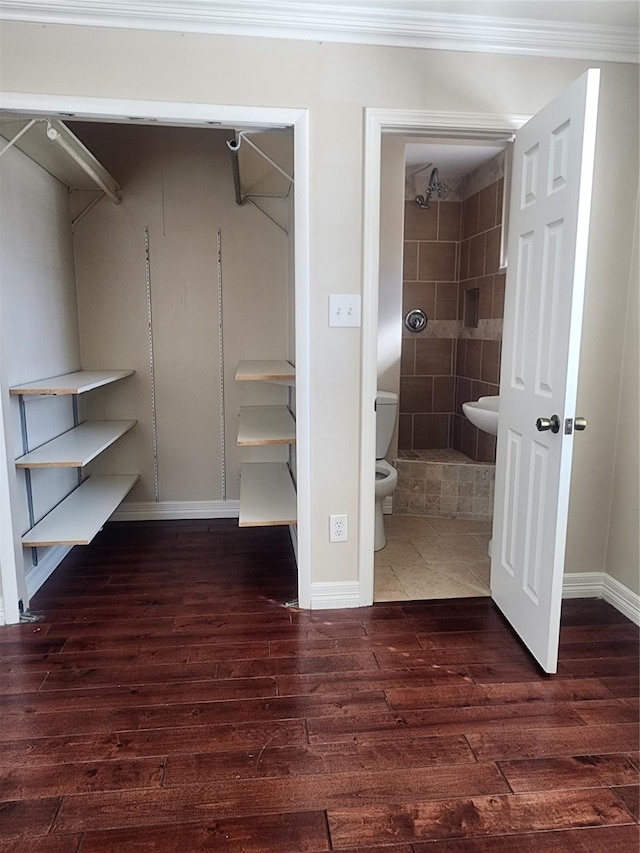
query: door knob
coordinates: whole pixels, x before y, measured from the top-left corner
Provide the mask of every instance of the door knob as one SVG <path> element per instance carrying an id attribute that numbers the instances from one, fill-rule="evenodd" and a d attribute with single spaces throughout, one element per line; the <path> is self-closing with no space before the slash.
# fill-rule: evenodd
<path id="1" fill-rule="evenodd" d="M 587 419 L 583 417 L 576 417 L 574 421 L 574 430 L 579 431 L 584 431 L 587 426 Z"/>
<path id="2" fill-rule="evenodd" d="M 558 433 L 560 429 L 560 418 L 555 414 L 548 418 L 538 418 L 536 422 L 536 427 L 538 431 L 550 431 L 553 433 Z"/>

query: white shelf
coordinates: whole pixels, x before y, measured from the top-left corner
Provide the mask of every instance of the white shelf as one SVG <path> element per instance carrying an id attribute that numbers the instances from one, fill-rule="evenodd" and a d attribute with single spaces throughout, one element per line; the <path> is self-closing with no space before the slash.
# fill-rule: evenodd
<path id="1" fill-rule="evenodd" d="M 104 167 L 64 123 L 56 119 L 43 120 L 35 116 L 36 123 L 17 139 L 15 146 L 66 186 L 72 189 L 94 190 L 106 188 L 116 197 L 120 186 Z M 0 119 L 0 134 L 8 141 L 14 139 L 27 124 L 32 117 L 4 116 Z M 47 136 L 47 130 L 50 125 L 53 135 L 59 135 L 59 142 Z"/>
<path id="2" fill-rule="evenodd" d="M 82 468 L 116 441 L 136 424 L 136 420 L 85 422 L 17 459 L 15 464 L 19 468 L 69 467 Z"/>
<path id="3" fill-rule="evenodd" d="M 236 381 L 265 381 L 284 382 L 289 384 L 295 381 L 295 368 L 287 361 L 265 360 L 263 361 L 243 361 L 239 362 L 235 377 Z"/>
<path id="4" fill-rule="evenodd" d="M 72 395 L 81 394 L 102 386 L 115 382 L 133 374 L 134 370 L 111 370 L 93 371 L 87 370 L 66 374 L 11 387 L 9 390 L 11 395 Z"/>
<path id="5" fill-rule="evenodd" d="M 287 525 L 296 524 L 296 493 L 287 464 L 283 462 L 254 463 L 241 464 L 239 527 Z"/>
<path id="6" fill-rule="evenodd" d="M 295 422 L 291 413 L 287 406 L 246 406 L 240 408 L 237 444 L 241 446 L 274 445 L 295 443 Z"/>
<path id="7" fill-rule="evenodd" d="M 22 539 L 22 545 L 26 547 L 40 547 L 62 545 L 88 545 L 137 481 L 138 475 L 124 476 L 93 476 L 87 479 L 74 491 L 32 528 Z"/>

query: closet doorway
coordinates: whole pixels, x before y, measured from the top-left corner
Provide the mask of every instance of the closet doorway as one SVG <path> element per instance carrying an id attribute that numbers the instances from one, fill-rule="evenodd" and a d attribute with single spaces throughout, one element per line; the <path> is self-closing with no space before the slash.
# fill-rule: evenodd
<path id="1" fill-rule="evenodd" d="M 4 98 L 3 107 L 13 115 L 34 116 L 51 116 L 70 124 L 74 122 L 81 133 L 83 128 L 88 139 L 98 134 L 101 126 L 109 125 L 116 136 L 128 132 L 150 136 L 156 131 L 174 140 L 192 133 L 204 138 L 209 130 L 220 140 L 223 135 L 233 140 L 235 131 L 255 133 L 275 128 L 293 138 L 293 169 L 295 176 L 295 194 L 289 210 L 294 233 L 288 257 L 293 271 L 292 315 L 287 321 L 295 335 L 295 347 L 287 354 L 296 367 L 294 401 L 296 420 L 296 483 L 297 523 L 291 530 L 298 566 L 298 599 L 302 607 L 309 607 L 311 568 L 309 537 L 309 404 L 308 377 L 309 373 L 308 300 L 309 283 L 308 260 L 308 136 L 306 111 L 300 110 L 148 102 L 129 102 L 120 100 L 48 96 L 12 95 Z M 16 581 L 23 569 L 19 546 L 3 537 L 1 558 L 3 590 L 11 590 L 22 586 Z M 209 280 L 213 302 L 211 307 L 215 308 L 216 274 L 216 233 L 210 236 L 213 249 Z M 18 601 L 4 600 L 8 621 L 17 621 Z M 180 279 L 180 268 L 172 271 L 183 299 L 189 299 L 188 287 Z M 198 387 L 191 387 L 190 392 L 197 399 Z M 277 231 L 279 224 L 271 222 L 267 225 Z M 214 368 L 212 375 L 217 385 L 219 377 Z M 235 447 L 236 434 L 227 438 Z M 214 310 L 208 322 L 216 324 Z M 139 269 L 144 281 L 145 270 L 143 263 Z M 263 216 L 254 210 L 240 212 Z M 229 175 L 232 170 L 231 155 L 228 160 Z M 140 341 L 141 348 L 146 349 L 147 340 Z M 174 181 L 173 193 L 181 191 Z M 98 337 L 105 332 L 96 326 Z M 161 216 L 156 226 L 162 231 Z M 232 252 L 233 246 L 226 246 L 227 251 Z M 119 335 L 116 327 L 111 334 Z M 87 342 L 93 337 L 88 331 Z M 190 378 L 184 375 L 185 385 Z M 126 200 L 126 185 L 123 196 Z"/>

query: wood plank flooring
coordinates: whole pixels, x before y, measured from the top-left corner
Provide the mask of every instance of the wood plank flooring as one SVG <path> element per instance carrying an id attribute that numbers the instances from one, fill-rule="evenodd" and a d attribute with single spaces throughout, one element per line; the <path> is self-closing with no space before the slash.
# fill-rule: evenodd
<path id="1" fill-rule="evenodd" d="M 284 605 L 296 595 L 296 571 L 286 530 L 237 528 L 235 521 L 109 524 L 90 546 L 75 549 L 31 602 L 40 622 L 0 628 L 0 853 L 201 853 L 221 850 L 248 853 L 373 853 L 638 853 L 638 629 L 610 606 L 597 600 L 567 600 L 563 609 L 559 675 L 550 678 L 539 671 L 488 598 L 391 603 L 353 610 L 304 612 Z"/>

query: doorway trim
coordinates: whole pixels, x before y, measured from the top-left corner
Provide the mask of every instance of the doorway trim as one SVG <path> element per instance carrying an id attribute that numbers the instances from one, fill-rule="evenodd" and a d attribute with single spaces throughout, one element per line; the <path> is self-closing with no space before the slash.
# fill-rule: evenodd
<path id="1" fill-rule="evenodd" d="M 359 572 L 360 606 L 367 606 L 373 603 L 374 576 L 375 484 L 375 402 L 377 383 L 377 354 L 381 183 L 381 139 L 383 133 L 483 140 L 501 138 L 516 132 L 531 117 L 517 114 L 485 114 L 366 108 L 365 113 L 363 217 L 363 273 L 362 296 L 361 383 L 360 477 L 359 484 Z"/>
<path id="2" fill-rule="evenodd" d="M 297 448 L 296 467 L 297 501 L 297 534 L 296 541 L 299 603 L 302 608 L 310 608 L 312 565 L 310 530 L 311 506 L 310 473 L 311 462 L 310 441 L 310 343 L 309 200 L 309 130 L 308 111 L 300 108 L 237 106 L 184 102 L 139 101 L 108 98 L 4 92 L 0 97 L 0 108 L 6 112 L 30 114 L 58 115 L 61 120 L 78 119 L 121 122 L 148 121 L 158 125 L 183 125 L 215 128 L 219 125 L 234 127 L 286 125 L 294 129 L 294 172 L 296 179 L 294 203 L 295 305 L 296 415 Z M 0 565 L 0 590 L 4 590 L 4 603 L 0 597 L 0 614 L 14 615 L 17 605 L 7 600 L 16 588 L 19 568 L 14 540 L 8 546 L 3 547 Z M 0 451 L 5 443 L 4 426 L 0 418 Z M 0 464 L 0 477 L 4 469 Z"/>

